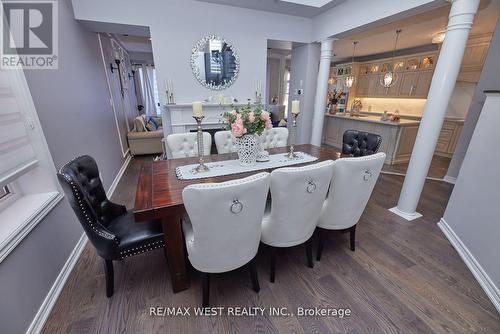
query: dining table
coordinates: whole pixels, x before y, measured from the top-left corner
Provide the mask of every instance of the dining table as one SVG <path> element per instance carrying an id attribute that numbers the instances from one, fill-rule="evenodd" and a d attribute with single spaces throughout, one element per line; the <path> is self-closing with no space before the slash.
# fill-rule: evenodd
<path id="1" fill-rule="evenodd" d="M 190 157 L 146 162 L 142 164 L 139 174 L 135 197 L 134 214 L 136 222 L 155 220 L 162 225 L 164 236 L 164 246 L 173 292 L 177 293 L 188 288 L 190 284 L 187 270 L 181 220 L 186 211 L 183 203 L 182 192 L 185 187 L 192 184 L 209 183 L 217 183 L 241 178 L 264 171 L 271 172 L 274 168 L 228 175 L 188 180 L 179 180 L 176 174 L 176 167 L 198 163 L 198 157 Z M 330 159 L 335 160 L 341 156 L 339 150 L 331 146 L 323 145 L 321 147 L 307 144 L 293 146 L 296 152 L 304 152 L 319 159 L 312 162 L 293 165 L 293 167 L 311 164 Z M 206 163 L 237 159 L 237 153 L 228 153 L 226 154 L 216 154 L 205 156 L 203 161 Z M 289 151 L 289 147 L 268 149 L 269 154 L 285 154 Z"/>

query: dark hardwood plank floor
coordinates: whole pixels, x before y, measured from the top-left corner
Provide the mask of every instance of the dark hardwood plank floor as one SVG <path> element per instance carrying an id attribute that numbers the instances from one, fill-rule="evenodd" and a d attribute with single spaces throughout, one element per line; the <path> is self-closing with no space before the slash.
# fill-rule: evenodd
<path id="1" fill-rule="evenodd" d="M 439 179 L 443 179 L 447 172 L 451 159 L 443 156 L 434 155 L 428 172 L 427 177 Z M 386 172 L 403 174 L 407 174 L 406 173 L 409 163 L 401 163 L 399 164 L 390 165 L 384 164 L 382 171 Z"/>
<path id="2" fill-rule="evenodd" d="M 425 216 L 412 222 L 405 221 L 386 210 L 396 204 L 403 177 L 391 175 L 381 175 L 371 199 L 357 229 L 357 247 L 355 253 L 348 249 L 348 234 L 328 233 L 321 262 L 315 262 L 314 269 L 307 268 L 303 246 L 279 251 L 276 272 L 276 284 L 269 283 L 269 250 L 265 247 L 260 248 L 257 261 L 261 290 L 259 294 L 253 292 L 247 270 L 243 269 L 213 276 L 211 282 L 211 306 L 243 306 L 286 307 L 293 312 L 299 307 L 336 307 L 351 308 L 352 315 L 341 319 L 334 317 L 289 317 L 267 316 L 245 317 L 153 317 L 149 315 L 149 306 L 201 306 L 201 276 L 191 269 L 192 285 L 190 289 L 173 295 L 163 252 L 159 250 L 137 256 L 115 264 L 115 295 L 110 299 L 106 298 L 103 263 L 89 243 L 68 280 L 44 327 L 43 333 L 381 333 L 500 333 L 500 316 L 457 254 L 436 225 L 444 211 L 452 186 L 443 182 L 427 180 L 418 210 Z M 138 172 L 141 162 L 152 157 L 139 157 L 132 160 L 115 193 L 114 200 L 126 204 L 129 208 L 133 205 Z"/>

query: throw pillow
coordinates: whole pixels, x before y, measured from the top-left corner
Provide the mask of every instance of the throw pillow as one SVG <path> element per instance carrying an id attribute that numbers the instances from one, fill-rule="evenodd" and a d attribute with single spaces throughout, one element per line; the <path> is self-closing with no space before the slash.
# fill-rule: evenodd
<path id="1" fill-rule="evenodd" d="M 158 129 L 159 125 L 155 117 L 151 116 L 148 119 L 148 123 L 150 122 L 154 124 L 155 128 Z"/>
<path id="2" fill-rule="evenodd" d="M 153 131 L 157 130 L 158 127 L 157 127 L 155 122 L 150 119 L 147 123 L 146 126 L 147 131 Z"/>

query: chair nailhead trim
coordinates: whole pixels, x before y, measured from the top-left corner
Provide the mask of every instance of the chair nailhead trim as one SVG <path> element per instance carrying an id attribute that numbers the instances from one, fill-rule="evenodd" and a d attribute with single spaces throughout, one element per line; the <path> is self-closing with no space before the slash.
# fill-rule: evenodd
<path id="1" fill-rule="evenodd" d="M 160 248 L 164 246 L 164 242 L 165 241 L 162 240 L 158 241 L 146 244 L 147 245 L 140 246 L 126 250 L 120 252 L 122 259 L 128 257 L 140 254 L 155 249 Z"/>
<path id="2" fill-rule="evenodd" d="M 113 240 L 118 246 L 119 242 L 116 236 L 112 234 L 105 232 L 103 232 L 97 229 L 88 215 L 84 207 L 80 196 L 76 187 L 74 183 L 66 174 L 60 173 L 70 184 L 73 192 L 77 200 L 81 210 L 90 226 L 97 234 L 107 239 Z M 72 161 L 76 159 L 76 158 L 72 160 Z"/>

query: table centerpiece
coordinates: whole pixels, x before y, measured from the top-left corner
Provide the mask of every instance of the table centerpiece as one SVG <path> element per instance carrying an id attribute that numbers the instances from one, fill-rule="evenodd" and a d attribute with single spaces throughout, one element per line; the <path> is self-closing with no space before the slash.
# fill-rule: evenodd
<path id="1" fill-rule="evenodd" d="M 236 146 L 240 165 L 245 166 L 252 166 L 256 164 L 257 156 L 260 150 L 260 139 L 259 137 L 265 129 L 271 129 L 272 125 L 270 113 L 263 109 L 262 103 L 258 102 L 253 106 L 249 103 L 243 107 L 233 107 L 232 112 L 224 112 L 223 117 L 228 129 L 236 139 Z"/>

